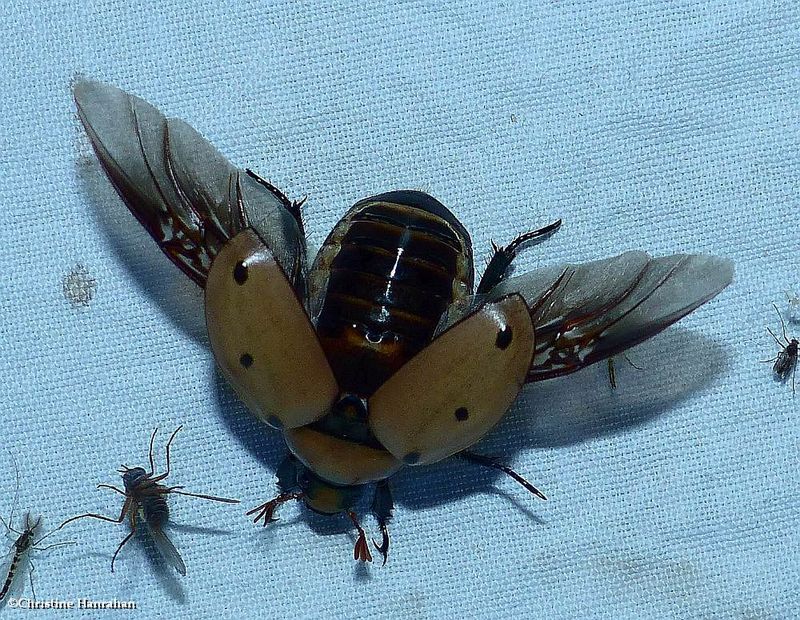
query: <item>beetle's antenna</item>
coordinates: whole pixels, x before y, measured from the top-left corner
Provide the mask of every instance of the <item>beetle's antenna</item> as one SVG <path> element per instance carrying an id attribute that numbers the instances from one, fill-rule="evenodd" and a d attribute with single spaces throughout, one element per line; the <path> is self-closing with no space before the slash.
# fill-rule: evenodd
<path id="1" fill-rule="evenodd" d="M 547 497 L 533 485 L 509 467 L 496 461 L 494 458 L 474 453 L 466 450 L 455 455 L 469 462 L 493 468 L 499 470 L 508 475 L 520 484 L 527 490 L 536 496 L 543 500 L 547 500 Z"/>

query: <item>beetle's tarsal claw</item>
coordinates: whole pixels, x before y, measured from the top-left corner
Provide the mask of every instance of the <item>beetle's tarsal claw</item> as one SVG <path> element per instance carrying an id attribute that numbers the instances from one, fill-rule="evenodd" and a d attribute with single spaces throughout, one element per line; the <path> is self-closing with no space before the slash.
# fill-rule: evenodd
<path id="1" fill-rule="evenodd" d="M 357 517 L 354 512 L 350 511 L 348 515 L 354 524 L 358 531 L 358 537 L 354 549 L 354 559 L 359 561 L 368 562 L 372 562 L 372 557 L 366 537 L 365 532 L 358 522 Z"/>
<path id="2" fill-rule="evenodd" d="M 247 512 L 246 516 L 257 514 L 252 522 L 257 523 L 262 520 L 265 527 L 271 523 L 279 520 L 273 516 L 274 512 L 279 505 L 285 502 L 302 498 L 304 494 L 297 492 L 287 492 L 279 495 L 275 498 Z"/>
<path id="3" fill-rule="evenodd" d="M 375 547 L 381 554 L 383 558 L 382 566 L 386 566 L 385 565 L 388 559 L 389 541 L 388 529 L 385 523 L 381 523 L 382 541 L 380 545 L 373 539 L 373 544 Z"/>
<path id="4" fill-rule="evenodd" d="M 361 530 L 354 548 L 354 559 L 365 562 L 372 562 L 372 558 L 367 541 L 364 531 Z"/>
<path id="5" fill-rule="evenodd" d="M 279 503 L 278 499 L 274 499 L 259 506 L 251 510 L 246 513 L 247 517 L 253 514 L 257 514 L 253 520 L 256 525 L 259 521 L 263 520 L 264 527 L 274 522 L 279 520 L 273 516 L 275 510 Z"/>

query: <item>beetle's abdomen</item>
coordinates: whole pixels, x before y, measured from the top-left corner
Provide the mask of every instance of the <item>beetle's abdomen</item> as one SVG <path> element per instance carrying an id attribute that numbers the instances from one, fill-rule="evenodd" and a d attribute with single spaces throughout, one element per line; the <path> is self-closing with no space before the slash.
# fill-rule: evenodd
<path id="1" fill-rule="evenodd" d="M 337 226 L 326 241 L 315 262 L 314 273 L 317 282 L 324 278 L 324 288 L 319 294 L 320 304 L 316 314 L 317 333 L 342 391 L 366 397 L 430 341 L 441 316 L 451 302 L 468 294 L 472 285 L 471 247 L 468 235 L 454 217 L 439 203 L 424 193 L 407 191 L 384 194 L 358 203 Z"/>

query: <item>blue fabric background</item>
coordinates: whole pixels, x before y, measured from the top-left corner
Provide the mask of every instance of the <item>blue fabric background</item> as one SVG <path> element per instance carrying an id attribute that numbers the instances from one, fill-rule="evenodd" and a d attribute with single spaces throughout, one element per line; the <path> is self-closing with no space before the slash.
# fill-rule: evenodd
<path id="1" fill-rule="evenodd" d="M 21 465 L 19 508 L 43 512 L 50 526 L 86 510 L 118 515 L 121 497 L 93 489 L 96 482 L 118 483 L 117 466 L 146 464 L 148 434 L 156 424 L 166 432 L 185 423 L 174 445 L 172 482 L 193 491 L 240 497 L 240 508 L 175 497 L 171 534 L 189 569 L 184 579 L 165 569 L 137 542 L 122 551 L 113 576 L 109 557 L 127 529 L 88 520 L 63 533 L 79 545 L 34 555 L 38 598 L 136 600 L 139 617 L 292 617 L 781 618 L 798 617 L 799 411 L 789 387 L 773 383 L 764 360 L 777 350 L 764 326 L 780 327 L 770 302 L 786 307 L 785 289 L 799 291 L 800 7 L 791 1 L 683 1 L 396 2 L 390 3 L 197 0 L 178 2 L 39 0 L 5 3 L 0 21 L 0 236 L 1 512 L 8 515 L 15 490 L 11 453 Z M 70 83 L 78 75 L 111 82 L 192 123 L 238 165 L 253 167 L 295 199 L 304 196 L 310 244 L 314 250 L 344 211 L 360 197 L 395 188 L 422 188 L 448 205 L 471 231 L 480 270 L 491 239 L 507 243 L 515 234 L 562 217 L 565 225 L 552 240 L 522 255 L 517 272 L 553 262 L 595 259 L 635 248 L 657 254 L 696 252 L 726 255 L 736 262 L 736 282 L 717 299 L 629 355 L 643 371 L 618 363 L 619 390 L 610 391 L 603 365 L 530 387 L 480 449 L 502 456 L 549 494 L 550 502 L 540 503 L 509 479 L 457 462 L 404 471 L 396 477 L 392 551 L 387 567 L 352 562 L 353 536 L 345 519 L 323 519 L 289 504 L 267 531 L 250 525 L 242 512 L 274 494 L 273 473 L 284 452 L 280 437 L 255 423 L 217 373 L 205 339 L 200 293 L 165 259 L 124 208 L 98 169 L 71 102 Z M 88 306 L 64 297 L 64 279 L 69 290 L 95 284 Z"/>

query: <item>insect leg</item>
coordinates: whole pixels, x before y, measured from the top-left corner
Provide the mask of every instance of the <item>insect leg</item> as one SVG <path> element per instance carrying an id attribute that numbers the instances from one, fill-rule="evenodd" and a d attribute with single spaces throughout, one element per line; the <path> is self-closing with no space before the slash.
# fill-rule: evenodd
<path id="1" fill-rule="evenodd" d="M 8 451 L 9 455 L 11 456 L 15 471 L 15 492 L 10 515 L 7 524 L 0 514 L 0 520 L 6 529 L 8 535 L 12 532 L 20 535 L 21 533 L 16 531 L 13 527 L 13 517 L 15 508 L 18 500 L 20 480 L 19 469 L 16 460 L 11 452 Z"/>
<path id="2" fill-rule="evenodd" d="M 181 490 L 183 487 L 176 486 L 167 488 L 163 493 L 173 493 L 181 495 L 225 503 L 235 504 L 236 503 L 240 503 L 241 500 L 225 498 L 203 494 L 193 493 Z"/>
<path id="3" fill-rule="evenodd" d="M 523 486 L 527 490 L 543 500 L 547 499 L 545 495 L 529 482 L 509 467 L 498 462 L 494 458 L 476 454 L 465 450 L 456 455 L 470 462 L 500 470 L 508 475 Z"/>
<path id="4" fill-rule="evenodd" d="M 348 511 L 348 515 L 358 531 L 358 537 L 354 549 L 354 559 L 366 562 L 372 562 L 372 558 L 363 528 L 359 524 L 356 514 L 352 511 Z"/>
<path id="5" fill-rule="evenodd" d="M 31 547 L 39 551 L 46 551 L 55 548 L 65 546 L 73 545 L 77 544 L 76 541 L 65 541 L 63 542 L 55 543 L 42 547 L 37 546 L 38 543 Z"/>
<path id="6" fill-rule="evenodd" d="M 122 541 L 115 551 L 112 557 L 111 566 L 111 572 L 114 573 L 114 567 L 115 561 L 119 553 L 124 546 L 135 535 L 137 528 L 136 517 L 136 513 L 135 511 L 131 513 L 131 530 Z"/>
<path id="7" fill-rule="evenodd" d="M 99 489 L 103 488 L 112 490 L 124 496 L 128 495 L 122 490 L 118 488 L 111 485 L 103 484 L 98 484 L 97 487 Z"/>
<path id="8" fill-rule="evenodd" d="M 123 522 L 132 505 L 132 499 L 128 498 L 123 505 L 121 512 L 118 518 L 114 518 L 92 513 L 87 513 L 75 516 L 68 519 L 61 523 L 58 527 L 48 534 L 48 536 L 60 530 L 68 524 L 79 519 L 86 518 L 92 518 L 118 524 Z"/>
<path id="9" fill-rule="evenodd" d="M 264 187 L 277 198 L 292 215 L 296 221 L 301 235 L 305 236 L 301 208 L 307 197 L 305 197 L 299 201 L 292 201 L 278 188 L 260 176 L 250 169 L 246 169 L 246 173 L 257 182 Z"/>
<path id="10" fill-rule="evenodd" d="M 174 439 L 178 432 L 182 429 L 182 425 L 180 425 L 173 432 L 168 441 L 166 445 L 166 468 L 165 472 L 151 479 L 153 482 L 157 482 L 163 480 L 169 475 L 170 471 L 170 451 L 171 445 Z M 152 458 L 152 452 L 151 454 L 151 460 Z"/>
<path id="11" fill-rule="evenodd" d="M 507 276 L 508 269 L 513 261 L 522 245 L 541 242 L 547 239 L 560 228 L 562 222 L 560 219 L 542 228 L 520 235 L 506 247 L 498 246 L 492 243 L 493 253 L 476 291 L 476 294 L 488 293 Z"/>
<path id="12" fill-rule="evenodd" d="M 265 528 L 269 523 L 279 520 L 273 516 L 275 510 L 279 505 L 288 501 L 295 500 L 302 498 L 304 494 L 301 492 L 289 492 L 282 493 L 275 498 L 247 512 L 245 516 L 256 515 L 252 522 L 257 523 L 263 519 Z"/>
<path id="13" fill-rule="evenodd" d="M 770 334 L 782 350 L 785 347 L 775 335 L 769 327 L 767 327 L 767 329 Z"/>
<path id="14" fill-rule="evenodd" d="M 300 464 L 296 457 L 289 452 L 286 457 L 279 466 L 276 473 L 278 489 L 282 492 L 287 493 L 299 488 L 297 481 Z"/>
<path id="15" fill-rule="evenodd" d="M 788 336 L 787 338 L 785 323 L 781 314 L 777 307 L 777 305 L 773 303 L 774 304 L 772 304 L 775 310 L 779 317 L 780 323 L 781 321 L 783 336 L 785 341 L 788 343 L 789 341 Z"/>
<path id="16" fill-rule="evenodd" d="M 610 357 L 607 362 L 608 368 L 608 376 L 611 388 L 616 389 L 617 388 L 615 371 L 614 358 Z"/>
<path id="17" fill-rule="evenodd" d="M 149 477 L 153 476 L 155 471 L 154 456 L 154 442 L 156 435 L 158 431 L 158 426 L 153 431 L 150 438 L 148 455 L 149 453 L 149 460 L 150 470 L 147 475 Z"/>
<path id="18" fill-rule="evenodd" d="M 33 574 L 35 569 L 35 566 L 29 558 L 29 573 L 28 573 L 31 590 L 34 602 L 36 600 L 36 596 L 33 578 Z"/>
<path id="19" fill-rule="evenodd" d="M 378 521 L 382 535 L 382 542 L 380 546 L 373 540 L 373 544 L 383 557 L 383 565 L 387 563 L 390 539 L 389 538 L 387 523 L 391 517 L 393 508 L 393 500 L 390 487 L 386 480 L 382 480 L 377 484 L 371 508 L 372 512 Z"/>
<path id="20" fill-rule="evenodd" d="M 608 371 L 609 381 L 612 389 L 616 389 L 617 385 L 616 381 L 615 366 L 614 357 L 610 357 L 608 360 Z M 642 370 L 642 368 L 633 363 L 628 357 L 628 356 L 623 353 L 621 355 L 629 365 L 638 370 Z"/>

